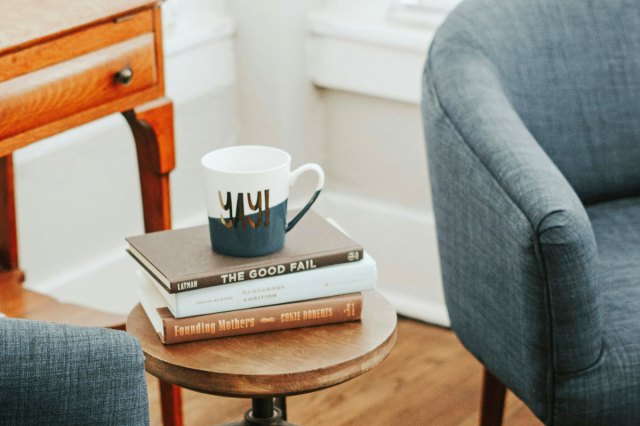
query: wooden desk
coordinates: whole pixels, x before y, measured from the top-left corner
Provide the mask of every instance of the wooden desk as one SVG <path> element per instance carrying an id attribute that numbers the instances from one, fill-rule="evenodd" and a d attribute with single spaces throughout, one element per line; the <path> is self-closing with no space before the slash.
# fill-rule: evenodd
<path id="1" fill-rule="evenodd" d="M 310 392 L 336 385 L 360 375 L 377 365 L 389 354 L 395 342 L 397 317 L 395 311 L 388 301 L 376 292 L 366 292 L 361 321 L 210 340 L 172 345 L 163 345 L 139 304 L 127 318 L 127 331 L 138 338 L 145 354 L 145 366 L 148 372 L 165 381 L 200 392 L 224 396 L 253 398 L 253 409 L 245 414 L 243 425 L 264 424 L 287 425 L 278 410 L 273 407 L 273 398 Z"/>
<path id="2" fill-rule="evenodd" d="M 161 18 L 158 0 L 2 0 L 0 4 L 0 311 L 11 317 L 46 320 L 72 324 L 124 328 L 124 317 L 71 304 L 60 304 L 53 298 L 23 288 L 24 273 L 19 269 L 12 154 L 16 150 L 44 138 L 113 113 L 122 113 L 133 132 L 137 152 L 145 227 L 147 232 L 170 228 L 169 173 L 174 167 L 173 110 L 171 101 L 165 98 Z M 166 424 L 181 424 L 179 392 L 174 386 L 162 385 L 164 419 Z"/>

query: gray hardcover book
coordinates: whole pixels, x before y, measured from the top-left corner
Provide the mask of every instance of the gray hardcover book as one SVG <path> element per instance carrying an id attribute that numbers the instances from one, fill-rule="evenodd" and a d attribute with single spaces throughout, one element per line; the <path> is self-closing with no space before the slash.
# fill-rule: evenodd
<path id="1" fill-rule="evenodd" d="M 315 212 L 309 211 L 298 225 L 287 234 L 284 249 L 265 256 L 251 258 L 231 257 L 214 252 L 211 247 L 208 225 L 156 232 L 127 238 L 129 245 L 127 250 L 135 260 L 149 272 L 170 293 L 175 293 L 219 285 L 242 282 L 254 279 L 299 272 L 331 265 L 361 260 L 363 256 L 363 248 L 335 226 Z"/>

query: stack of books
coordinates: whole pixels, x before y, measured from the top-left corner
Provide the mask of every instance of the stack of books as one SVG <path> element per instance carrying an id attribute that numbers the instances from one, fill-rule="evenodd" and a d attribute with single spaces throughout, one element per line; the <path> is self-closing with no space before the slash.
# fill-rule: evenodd
<path id="1" fill-rule="evenodd" d="M 126 238 L 130 246 L 126 249 L 142 268 L 137 271 L 140 281 L 139 297 L 143 308 L 163 343 L 168 344 L 342 322 L 359 320 L 362 308 L 362 292 L 376 288 L 377 274 L 375 262 L 364 250 L 333 223 L 310 211 L 304 218 L 287 236 L 284 249 L 270 255 L 253 258 L 241 258 L 222 255 L 211 250 L 208 225 L 157 232 Z"/>

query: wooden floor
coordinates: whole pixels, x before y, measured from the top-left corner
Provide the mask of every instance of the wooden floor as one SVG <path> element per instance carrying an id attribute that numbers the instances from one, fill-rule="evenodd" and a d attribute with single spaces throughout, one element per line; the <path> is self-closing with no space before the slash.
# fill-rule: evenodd
<path id="1" fill-rule="evenodd" d="M 332 388 L 309 394 L 287 398 L 289 420 L 301 426 L 317 426 L 340 425 L 358 426 L 433 425 L 439 426 L 458 425 L 477 425 L 481 378 L 481 365 L 462 347 L 451 331 L 402 318 L 399 322 L 397 343 L 390 356 L 371 371 L 355 379 Z M 240 420 L 244 411 L 250 406 L 250 400 L 218 397 L 183 390 L 183 406 L 185 426 L 212 425 Z M 540 421 L 512 394 L 508 394 L 504 425 L 541 425 Z M 149 375 L 151 425 L 161 425 L 157 380 Z"/>

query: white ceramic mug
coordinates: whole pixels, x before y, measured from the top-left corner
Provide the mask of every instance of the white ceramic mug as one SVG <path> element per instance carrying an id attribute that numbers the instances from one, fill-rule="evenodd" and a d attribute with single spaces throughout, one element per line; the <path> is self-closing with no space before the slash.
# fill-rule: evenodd
<path id="1" fill-rule="evenodd" d="M 291 171 L 291 156 L 283 150 L 266 146 L 241 145 L 224 148 L 210 152 L 202 157 L 201 163 L 204 168 L 205 178 L 206 199 L 212 248 L 216 251 L 227 255 L 247 257 L 266 255 L 281 249 L 284 245 L 285 233 L 292 229 L 316 200 L 324 184 L 324 174 L 320 166 L 311 162 Z M 309 170 L 317 174 L 316 190 L 304 208 L 288 223 L 286 222 L 287 204 L 290 188 L 301 174 Z"/>

